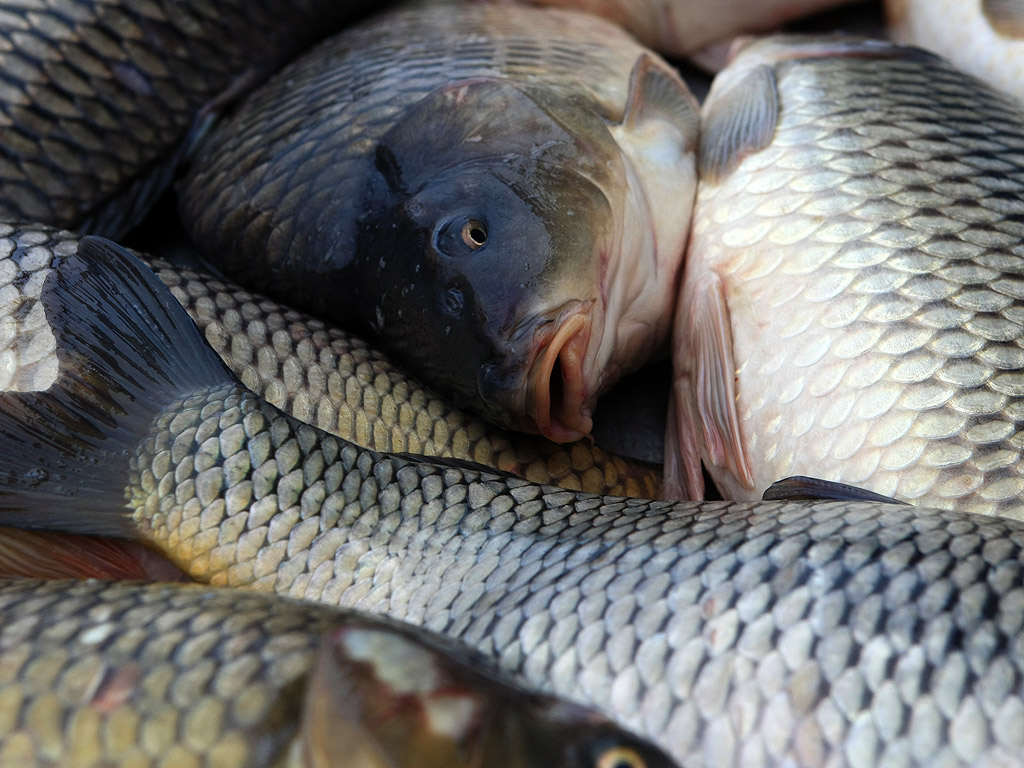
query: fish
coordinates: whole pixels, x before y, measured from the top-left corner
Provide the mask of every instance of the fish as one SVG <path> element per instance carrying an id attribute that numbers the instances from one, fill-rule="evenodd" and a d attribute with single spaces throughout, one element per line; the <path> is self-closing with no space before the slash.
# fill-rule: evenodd
<path id="1" fill-rule="evenodd" d="M 794 481 L 797 500 L 762 501 L 672 502 L 600 496 L 540 485 L 464 463 L 368 451 L 294 420 L 245 390 L 213 352 L 162 283 L 128 251 L 100 238 L 84 238 L 42 281 L 39 295 L 59 356 L 59 378 L 43 391 L 0 392 L 0 523 L 16 527 L 119 537 L 151 547 L 202 583 L 261 592 L 389 615 L 466 643 L 539 690 L 594 708 L 687 766 L 875 764 L 898 759 L 906 765 L 1024 765 L 1020 723 L 1024 713 L 1024 523 L 1010 519 L 892 503 L 843 487 Z"/>
<path id="2" fill-rule="evenodd" d="M 247 387 L 295 417 L 374 450 L 413 453 L 478 462 L 540 482 L 613 495 L 656 498 L 661 495 L 661 467 L 616 455 L 587 440 L 563 446 L 536 437 L 498 428 L 450 405 L 394 364 L 382 351 L 347 331 L 252 292 L 219 275 L 138 252 L 190 314 L 209 343 Z M 37 290 L 55 257 L 74 251 L 80 235 L 40 225 L 0 224 L 0 291 L 0 390 L 44 388 L 56 375 L 53 339 L 45 327 Z"/>
<path id="3" fill-rule="evenodd" d="M 624 27 L 642 43 L 666 55 L 678 57 L 695 57 L 715 45 L 741 36 L 774 31 L 799 18 L 846 4 L 851 0 L 798 0 L 782 3 L 772 0 L 732 0 L 711 4 L 697 0 L 527 0 L 533 4 L 575 9 L 608 19 Z M 499 4 L 513 4 L 521 0 L 489 0 Z"/>
<path id="4" fill-rule="evenodd" d="M 0 579 L 0 763 L 25 768 L 77 765 L 130 766 L 152 764 L 325 768 L 329 766 L 454 768 L 478 766 L 604 768 L 672 768 L 675 764 L 659 750 L 619 728 L 593 711 L 531 690 L 464 645 L 386 618 L 264 595 L 186 585 Z"/>
<path id="5" fill-rule="evenodd" d="M 781 36 L 751 43 L 722 71 L 703 107 L 700 179 L 693 227 L 675 320 L 673 385 L 665 460 L 667 497 L 699 499 L 703 494 L 702 461 L 724 498 L 755 499 L 776 479 L 801 474 L 847 483 L 928 507 L 1024 518 L 1024 479 L 1018 470 L 1024 393 L 1024 253 L 1024 114 L 1013 101 L 926 51 L 886 41 L 854 38 Z"/>
<path id="6" fill-rule="evenodd" d="M 109 236 L 122 236 L 138 223 L 171 181 L 212 118 L 236 97 L 327 33 L 382 6 L 362 0 L 338 3 L 327 0 L 270 1 L 261 3 L 152 0 L 142 3 L 77 0 L 42 0 L 30 3 L 6 3 L 0 18 L 0 69 L 5 75 L 0 91 L 0 123 L 4 130 L 3 160 L 0 164 L 0 221 L 43 222 Z"/>
<path id="7" fill-rule="evenodd" d="M 899 41 L 924 48 L 944 57 L 961 69 L 987 82 L 990 86 L 1012 95 L 1020 102 L 1024 101 L 1024 78 L 1020 75 L 1024 64 L 1024 6 L 1011 0 L 980 0 L 976 2 L 920 2 L 916 0 L 887 0 L 885 6 L 888 33 Z"/>
<path id="8" fill-rule="evenodd" d="M 421 8 L 382 15 L 331 38 L 287 67 L 254 93 L 204 141 L 180 186 L 179 205 L 185 227 L 197 248 L 223 273 L 279 300 L 366 334 L 439 394 L 497 424 L 569 443 L 590 434 L 596 398 L 619 377 L 665 349 L 695 186 L 697 103 L 675 70 L 614 25 L 590 16 L 559 10 L 470 6 Z"/>

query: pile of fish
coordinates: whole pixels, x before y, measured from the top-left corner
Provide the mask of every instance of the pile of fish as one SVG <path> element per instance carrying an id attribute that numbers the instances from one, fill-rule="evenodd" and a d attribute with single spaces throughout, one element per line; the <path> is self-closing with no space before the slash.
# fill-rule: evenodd
<path id="1" fill-rule="evenodd" d="M 266 0 L 252 10 L 48 0 L 41 8 L 0 13 L 0 128 L 8 138 L 0 176 L 0 446 L 0 526 L 0 574 L 74 581 L 0 580 L 0 765 L 270 765 L 569 764 L 602 768 L 741 765 L 1024 765 L 1024 529 L 1018 429 L 1022 399 L 1024 110 L 940 57 L 890 41 L 843 36 L 781 36 L 737 43 L 700 111 L 674 68 L 610 23 L 572 11 L 454 4 L 389 12 L 339 32 L 255 88 L 268 72 L 333 23 L 311 6 L 293 14 Z M 562 448 L 509 426 L 568 442 L 590 434 L 595 398 L 623 373 L 667 348 L 672 324 L 675 382 L 666 442 L 666 489 L 690 500 L 627 498 L 608 491 L 657 495 L 657 475 L 581 441 Z M 211 269 L 143 259 L 114 241 L 135 223 L 184 163 L 179 193 L 186 228 L 221 270 L 313 315 L 249 292 Z M 646 9 L 646 28 L 678 39 L 686 3 L 591 6 L 622 23 Z M 674 50 L 688 55 L 740 32 L 779 22 L 750 12 Z M 982 2 L 979 17 L 1005 37 L 1020 13 L 1010 2 Z M 193 56 L 227 30 L 239 42 L 200 77 Z M 330 323 L 349 324 L 391 348 L 398 364 Z M 731 501 L 701 501 L 704 466 Z M 912 29 L 912 3 L 893 3 L 890 17 Z M 151 100 L 175 112 L 162 136 Z M 447 404 L 448 398 L 504 425 L 495 428 Z M 205 584 L 110 584 L 117 579 Z"/>

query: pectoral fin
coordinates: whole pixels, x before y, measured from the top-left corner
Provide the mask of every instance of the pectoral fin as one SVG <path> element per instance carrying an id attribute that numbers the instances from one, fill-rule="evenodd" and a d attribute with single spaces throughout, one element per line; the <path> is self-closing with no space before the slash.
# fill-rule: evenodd
<path id="1" fill-rule="evenodd" d="M 711 92 L 703 108 L 700 149 L 698 163 L 700 180 L 716 184 L 734 171 L 744 158 L 765 148 L 770 144 L 775 134 L 779 113 L 779 103 L 774 70 L 767 65 L 758 65 L 720 93 Z"/>
<path id="2" fill-rule="evenodd" d="M 846 501 L 870 501 L 904 505 L 905 502 L 852 485 L 803 476 L 794 476 L 774 482 L 763 494 L 762 500 L 823 500 Z"/>
<path id="3" fill-rule="evenodd" d="M 689 397 L 689 390 L 677 382 L 674 386 L 670 395 L 666 425 L 664 452 L 665 460 L 664 467 L 663 494 L 666 499 L 699 501 L 704 499 L 705 489 L 699 447 L 697 441 L 696 420 L 690 417 L 692 406 L 684 400 Z"/>
<path id="4" fill-rule="evenodd" d="M 688 313 L 688 322 L 677 325 L 676 332 L 686 334 L 688 341 L 684 347 L 693 358 L 677 362 L 677 377 L 674 387 L 674 406 L 677 414 L 679 451 L 687 489 L 692 499 L 703 496 L 703 483 L 696 441 L 703 440 L 703 452 L 711 467 L 730 472 L 745 488 L 753 488 L 753 477 L 744 449 L 737 406 L 736 373 L 730 319 L 722 282 L 715 273 L 708 273 L 688 295 L 692 304 L 679 310 Z M 694 489 L 700 489 L 700 495 L 694 494 Z M 671 468 L 666 463 L 666 474 Z"/>

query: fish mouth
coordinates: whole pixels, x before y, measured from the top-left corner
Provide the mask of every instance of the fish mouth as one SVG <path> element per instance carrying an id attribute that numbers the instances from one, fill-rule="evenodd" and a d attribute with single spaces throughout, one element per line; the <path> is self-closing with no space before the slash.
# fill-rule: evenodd
<path id="1" fill-rule="evenodd" d="M 589 389 L 584 372 L 584 365 L 592 329 L 592 319 L 589 306 L 577 305 L 556 323 L 549 323 L 538 330 L 535 340 L 539 342 L 537 355 L 528 375 L 527 416 L 533 421 L 538 433 L 555 442 L 571 442 L 589 436 L 593 425 L 588 399 Z"/>

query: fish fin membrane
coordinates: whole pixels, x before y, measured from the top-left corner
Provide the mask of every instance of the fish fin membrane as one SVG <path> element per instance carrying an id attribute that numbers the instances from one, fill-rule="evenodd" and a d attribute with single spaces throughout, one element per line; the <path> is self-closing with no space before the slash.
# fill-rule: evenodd
<path id="1" fill-rule="evenodd" d="M 754 482 L 744 449 L 737 406 L 736 374 L 730 318 L 722 280 L 711 272 L 694 293 L 696 300 L 689 309 L 691 321 L 689 326 L 690 348 L 695 358 L 690 364 L 693 368 L 692 379 L 689 383 L 692 390 L 688 397 L 677 397 L 677 407 L 681 407 L 688 434 L 681 434 L 681 440 L 703 438 L 705 455 L 711 466 L 730 472 L 740 484 L 749 489 L 753 488 Z M 696 474 L 700 472 L 699 462 L 694 466 L 692 456 L 687 465 L 687 473 L 694 483 Z"/>
<path id="2" fill-rule="evenodd" d="M 994 31 L 1002 37 L 1013 38 L 1024 38 L 1024 2 L 1020 0 L 982 0 L 981 5 L 982 13 Z"/>
<path id="3" fill-rule="evenodd" d="M 75 254 L 59 260 L 43 285 L 40 300 L 57 345 L 58 377 L 44 392 L 0 392 L 0 525 L 107 536 L 132 537 L 136 529 L 128 514 L 126 495 L 130 459 L 161 410 L 194 391 L 237 381 L 201 335 L 191 319 L 153 272 L 127 250 L 101 238 L 83 237 Z"/>
<path id="4" fill-rule="evenodd" d="M 700 501 L 704 499 L 705 488 L 699 448 L 697 442 L 697 426 L 694 419 L 684 417 L 689 415 L 688 407 L 683 401 L 688 395 L 688 391 L 681 381 L 674 384 L 670 395 L 666 423 L 664 450 L 663 487 L 663 497 L 667 499 Z"/>
<path id="5" fill-rule="evenodd" d="M 47 532 L 30 531 L 0 527 L 0 578 L 82 579 L 166 581 L 188 580 L 183 572 L 161 556 L 137 543 L 118 539 Z"/>
<path id="6" fill-rule="evenodd" d="M 640 55 L 631 72 L 627 99 L 622 124 L 631 131 L 645 122 L 655 120 L 662 120 L 679 127 L 680 134 L 695 142 L 700 132 L 699 105 L 683 80 L 658 62 L 651 54 L 645 52 Z M 688 151 L 696 150 L 696 146 L 687 146 Z"/>
<path id="7" fill-rule="evenodd" d="M 769 145 L 775 134 L 779 113 L 779 101 L 774 70 L 766 65 L 759 65 L 747 73 L 737 82 L 720 94 L 712 93 L 706 101 L 702 115 L 702 124 L 698 165 L 699 178 L 705 182 L 718 183 L 732 173 L 747 156 L 757 153 Z"/>
<path id="8" fill-rule="evenodd" d="M 879 494 L 869 490 L 848 484 L 803 476 L 794 476 L 774 482 L 764 493 L 761 499 L 766 501 L 783 500 L 800 500 L 871 501 L 902 505 L 907 504 L 889 496 Z"/>

